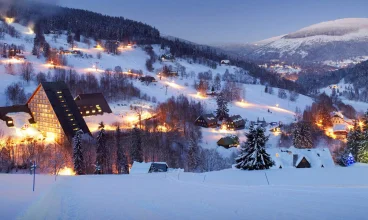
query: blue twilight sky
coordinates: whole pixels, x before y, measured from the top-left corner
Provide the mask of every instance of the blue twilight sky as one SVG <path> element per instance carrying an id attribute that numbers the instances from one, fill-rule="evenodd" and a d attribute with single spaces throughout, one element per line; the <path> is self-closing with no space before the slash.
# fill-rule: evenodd
<path id="1" fill-rule="evenodd" d="M 299 29 L 316 23 L 343 18 L 360 18 L 368 16 L 368 0 L 58 0 L 59 5 L 75 8 L 80 8 L 114 16 L 122 16 L 130 19 L 144 22 L 158 28 L 162 34 L 170 35 L 192 41 L 198 43 L 210 44 L 219 43 L 242 43 L 253 42 L 276 36 L 293 32 Z"/>

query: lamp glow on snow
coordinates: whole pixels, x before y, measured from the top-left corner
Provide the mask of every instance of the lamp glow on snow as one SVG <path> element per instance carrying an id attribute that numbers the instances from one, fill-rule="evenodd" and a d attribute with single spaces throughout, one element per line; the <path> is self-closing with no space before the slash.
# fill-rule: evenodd
<path id="1" fill-rule="evenodd" d="M 12 24 L 13 23 L 15 19 L 14 18 L 6 17 L 5 18 L 5 22 L 8 24 Z"/>
<path id="2" fill-rule="evenodd" d="M 76 174 L 72 168 L 65 167 L 59 171 L 59 175 L 64 176 L 74 176 Z"/>

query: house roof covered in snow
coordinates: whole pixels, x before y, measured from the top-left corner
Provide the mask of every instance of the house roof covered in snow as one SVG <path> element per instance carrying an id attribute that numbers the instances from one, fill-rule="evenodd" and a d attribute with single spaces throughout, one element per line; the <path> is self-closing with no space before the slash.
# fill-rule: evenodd
<path id="1" fill-rule="evenodd" d="M 245 124 L 245 120 L 239 115 L 235 115 L 230 117 L 226 120 L 229 122 L 233 122 L 236 126 L 244 126 Z"/>
<path id="2" fill-rule="evenodd" d="M 134 161 L 132 167 L 130 171 L 130 174 L 142 174 L 149 173 L 151 169 L 152 166 L 157 164 L 157 167 L 166 166 L 166 168 L 168 167 L 166 162 L 145 162 L 139 163 L 141 162 Z"/>
<path id="3" fill-rule="evenodd" d="M 294 147 L 288 148 L 271 148 L 266 150 L 271 156 L 276 165 L 272 168 L 279 168 L 280 166 L 283 168 L 292 168 L 295 164 L 299 164 L 304 157 L 310 164 L 312 168 L 321 168 L 321 166 L 326 167 L 331 167 L 335 166 L 332 156 L 329 149 L 327 148 L 302 149 L 298 149 Z M 294 164 L 294 155 L 298 155 L 297 159 Z"/>
<path id="4" fill-rule="evenodd" d="M 210 124 L 217 123 L 217 121 L 216 117 L 212 114 L 205 114 L 200 116 L 195 120 L 197 121 L 198 119 L 202 119 L 206 121 L 207 124 Z"/>

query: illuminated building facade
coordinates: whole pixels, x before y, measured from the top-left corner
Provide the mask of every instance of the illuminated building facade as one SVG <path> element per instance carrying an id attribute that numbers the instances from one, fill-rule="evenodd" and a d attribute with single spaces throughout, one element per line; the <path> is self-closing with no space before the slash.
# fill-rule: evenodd
<path id="1" fill-rule="evenodd" d="M 31 112 L 36 123 L 34 126 L 46 136 L 52 135 L 58 143 L 62 143 L 66 141 L 70 141 L 77 131 L 81 129 L 85 133 L 90 133 L 88 128 L 67 86 L 64 82 L 42 82 L 37 88 L 28 101 L 27 105 Z"/>

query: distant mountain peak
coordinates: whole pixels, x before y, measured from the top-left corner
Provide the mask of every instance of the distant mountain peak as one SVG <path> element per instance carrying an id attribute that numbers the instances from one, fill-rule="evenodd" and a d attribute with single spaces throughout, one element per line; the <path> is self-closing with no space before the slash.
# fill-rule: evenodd
<path id="1" fill-rule="evenodd" d="M 275 59 L 291 62 L 323 62 L 328 60 L 335 61 L 349 59 L 364 56 L 368 56 L 368 18 L 346 18 L 323 22 L 309 26 L 288 34 L 274 37 L 253 43 L 246 46 L 239 46 L 235 48 L 228 47 L 228 50 L 235 51 L 239 54 L 253 60 L 262 61 L 269 61 Z M 225 46 L 221 49 L 227 49 Z"/>

